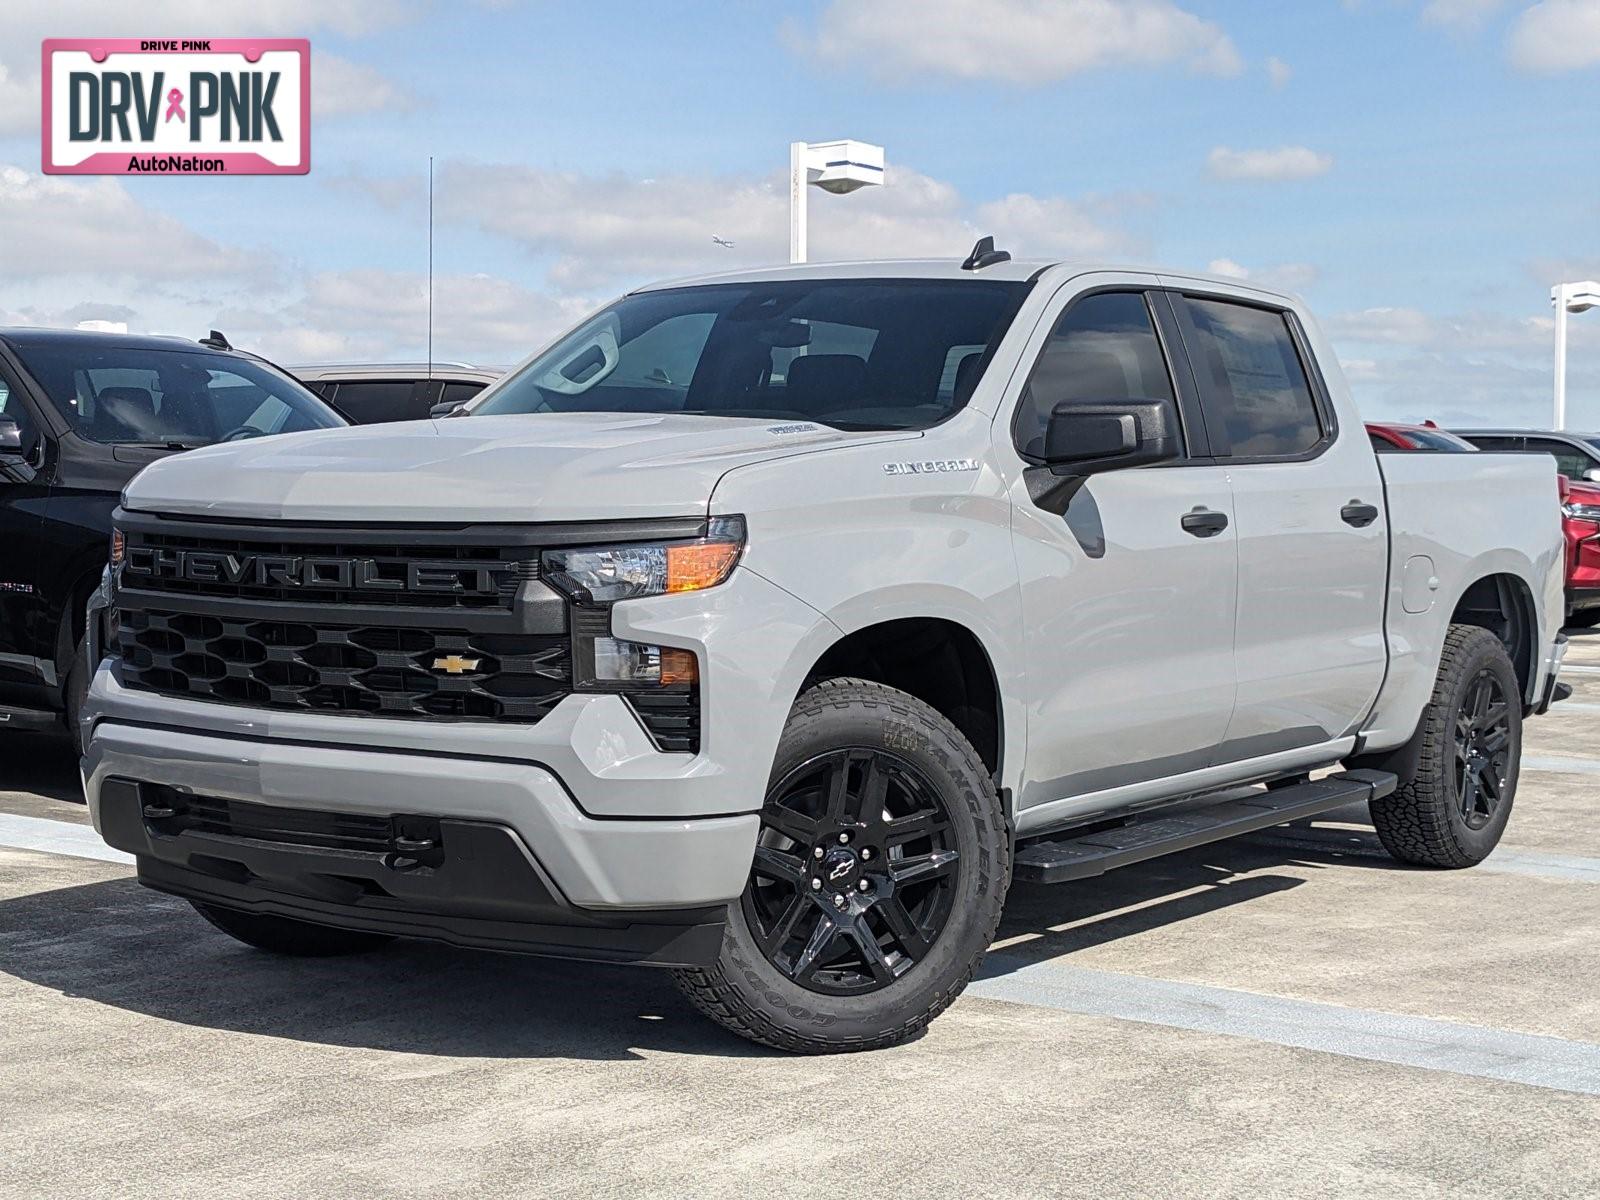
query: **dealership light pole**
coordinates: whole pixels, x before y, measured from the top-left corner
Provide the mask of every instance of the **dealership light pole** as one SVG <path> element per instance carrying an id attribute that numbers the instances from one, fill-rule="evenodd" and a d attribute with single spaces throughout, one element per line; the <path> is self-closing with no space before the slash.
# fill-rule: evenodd
<path id="1" fill-rule="evenodd" d="M 1567 313 L 1580 313 L 1600 305 L 1600 282 L 1585 281 L 1557 285 L 1551 292 L 1552 303 L 1556 309 L 1555 342 L 1554 429 L 1559 430 L 1565 429 L 1566 409 L 1567 322 Z"/>
<path id="2" fill-rule="evenodd" d="M 836 194 L 845 194 L 866 186 L 883 184 L 884 178 L 884 151 L 882 147 L 852 140 L 813 143 L 793 142 L 790 148 L 790 263 L 807 262 L 807 186 L 814 186 Z"/>

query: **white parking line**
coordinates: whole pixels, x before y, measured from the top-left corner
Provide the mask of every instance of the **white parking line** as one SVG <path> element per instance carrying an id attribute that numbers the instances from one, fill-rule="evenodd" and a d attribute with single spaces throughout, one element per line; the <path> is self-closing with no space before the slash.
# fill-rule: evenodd
<path id="1" fill-rule="evenodd" d="M 1524 755 L 1521 760 L 1521 769 L 1526 770 L 1581 774 L 1600 774 L 1600 760 L 1578 757 L 1550 755 L 1539 756 L 1533 755 Z"/>
<path id="2" fill-rule="evenodd" d="M 25 849 L 131 865 L 135 858 L 107 845 L 93 828 L 62 821 L 0 813 L 0 845 L 11 848 Z"/>
<path id="3" fill-rule="evenodd" d="M 1600 1096 L 1600 1045 L 1589 1043 L 1222 988 L 1080 968 L 1049 962 L 1029 962 L 1001 953 L 990 955 L 966 994 L 996 1000 L 1210 1033 L 1388 1063 Z"/>
<path id="4" fill-rule="evenodd" d="M 1600 1096 L 1600 1045 L 1228 989 L 1026 960 L 1003 952 L 990 955 L 967 994 L 984 998 L 1230 1036 L 1377 1061 Z M 133 857 L 108 847 L 92 828 L 67 822 L 0 813 L 0 845 L 129 865 Z M 1486 866 L 1600 882 L 1600 860 L 1501 849 Z"/>

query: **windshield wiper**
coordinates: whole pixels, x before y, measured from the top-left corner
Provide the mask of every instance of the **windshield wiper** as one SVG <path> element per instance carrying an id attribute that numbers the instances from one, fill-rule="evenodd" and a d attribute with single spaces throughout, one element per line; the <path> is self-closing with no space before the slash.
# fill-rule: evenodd
<path id="1" fill-rule="evenodd" d="M 146 449 L 184 451 L 196 449 L 206 443 L 187 443 L 176 441 L 121 441 L 113 444 L 126 447 Z"/>

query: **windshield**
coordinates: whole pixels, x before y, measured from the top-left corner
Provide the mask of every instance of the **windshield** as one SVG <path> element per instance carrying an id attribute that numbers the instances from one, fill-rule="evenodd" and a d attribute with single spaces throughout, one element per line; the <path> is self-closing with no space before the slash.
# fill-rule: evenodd
<path id="1" fill-rule="evenodd" d="M 936 424 L 967 402 L 994 345 L 1004 333 L 1028 283 L 994 281 L 873 280 L 794 281 L 715 285 L 639 293 L 616 302 L 514 373 L 472 410 L 475 416 L 550 412 L 675 413 L 812 421 L 846 429 L 920 429 Z"/>
<path id="2" fill-rule="evenodd" d="M 270 366 L 242 357 L 181 348 L 169 350 L 63 342 L 14 346 L 23 363 L 79 435 L 96 443 L 191 448 L 216 442 L 345 425 L 344 421 L 302 386 Z"/>

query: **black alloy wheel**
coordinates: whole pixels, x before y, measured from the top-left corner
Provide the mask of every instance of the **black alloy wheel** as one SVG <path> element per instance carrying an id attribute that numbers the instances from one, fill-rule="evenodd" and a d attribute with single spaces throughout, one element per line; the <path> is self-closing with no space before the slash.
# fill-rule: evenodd
<path id="1" fill-rule="evenodd" d="M 889 986 L 926 957 L 950 916 L 962 867 L 951 817 L 938 788 L 907 759 L 886 750 L 854 747 L 824 752 L 789 771 L 770 790 L 761 813 L 761 832 L 742 906 L 751 930 L 766 959 L 786 977 L 809 991 L 830 995 L 861 995 Z"/>
<path id="2" fill-rule="evenodd" d="M 1456 790 L 1463 818 L 1469 829 L 1480 830 L 1493 819 L 1504 797 L 1510 762 L 1511 726 L 1510 705 L 1500 678 L 1486 666 L 1470 682 L 1456 717 L 1454 736 Z"/>

